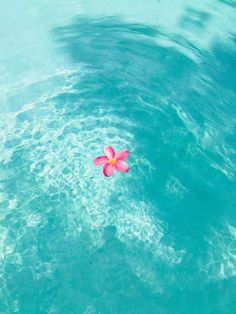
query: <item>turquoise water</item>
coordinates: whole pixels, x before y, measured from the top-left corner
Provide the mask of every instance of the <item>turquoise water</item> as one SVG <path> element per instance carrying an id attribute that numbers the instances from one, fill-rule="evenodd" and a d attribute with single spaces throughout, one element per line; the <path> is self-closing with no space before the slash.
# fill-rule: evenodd
<path id="1" fill-rule="evenodd" d="M 7 1 L 0 0 L 0 234 L 0 313 L 49 314 L 230 314 L 236 313 L 236 81 L 236 5 L 234 0 L 174 1 L 121 0 L 115 4 L 113 0 Z M 117 173 L 108 179 L 103 176 L 100 168 L 93 166 L 93 159 L 101 154 L 104 145 L 111 145 L 117 150 L 129 149 L 129 173 Z"/>

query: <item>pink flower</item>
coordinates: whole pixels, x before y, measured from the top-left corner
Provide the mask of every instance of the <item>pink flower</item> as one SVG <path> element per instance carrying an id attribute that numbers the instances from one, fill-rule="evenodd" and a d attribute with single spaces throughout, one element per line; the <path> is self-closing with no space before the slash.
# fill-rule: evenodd
<path id="1" fill-rule="evenodd" d="M 106 177 L 110 176 L 117 170 L 121 172 L 128 172 L 128 164 L 123 160 L 127 159 L 129 153 L 128 150 L 125 150 L 120 152 L 116 154 L 114 150 L 111 146 L 105 146 L 104 149 L 105 156 L 100 156 L 95 159 L 94 162 L 95 165 L 104 165 L 103 169 L 103 173 Z"/>

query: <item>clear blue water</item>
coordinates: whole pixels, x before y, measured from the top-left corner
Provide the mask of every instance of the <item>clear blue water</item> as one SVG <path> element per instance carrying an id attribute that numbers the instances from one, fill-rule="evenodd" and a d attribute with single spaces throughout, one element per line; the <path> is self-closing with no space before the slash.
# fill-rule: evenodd
<path id="1" fill-rule="evenodd" d="M 236 4 L 234 0 L 175 1 L 169 0 L 123 0 L 115 2 L 111 0 L 9 1 L 0 0 L 0 230 L 0 313 L 43 314 L 230 314 L 236 313 L 236 81 Z M 101 153 L 104 145 L 112 145 L 116 150 L 129 149 L 130 171 L 105 178 L 99 168 L 93 166 L 93 159 Z"/>

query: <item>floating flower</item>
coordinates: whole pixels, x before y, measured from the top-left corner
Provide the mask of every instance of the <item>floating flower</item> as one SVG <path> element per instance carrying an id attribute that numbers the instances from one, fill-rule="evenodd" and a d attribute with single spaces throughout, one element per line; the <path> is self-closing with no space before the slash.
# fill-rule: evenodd
<path id="1" fill-rule="evenodd" d="M 121 172 L 127 172 L 128 170 L 128 164 L 123 160 L 127 159 L 129 153 L 128 150 L 125 150 L 120 152 L 116 154 L 114 149 L 110 146 L 105 146 L 104 149 L 105 156 L 100 156 L 95 159 L 94 162 L 95 165 L 104 165 L 103 170 L 103 174 L 108 177 L 110 176 L 117 170 Z"/>

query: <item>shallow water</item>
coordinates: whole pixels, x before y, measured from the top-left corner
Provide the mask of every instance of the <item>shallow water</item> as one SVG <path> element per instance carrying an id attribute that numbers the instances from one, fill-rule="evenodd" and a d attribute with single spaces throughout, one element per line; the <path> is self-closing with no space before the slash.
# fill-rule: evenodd
<path id="1" fill-rule="evenodd" d="M 185 1 L 163 1 L 123 0 L 116 4 L 109 0 L 93 1 L 62 0 L 58 2 L 41 0 L 36 3 L 25 1 L 0 3 L 0 223 L 0 313 L 36 314 L 40 313 L 91 314 L 99 313 L 182 314 L 236 313 L 236 198 L 236 78 L 236 10 L 234 1 Z M 93 166 L 93 159 L 102 153 L 103 145 L 111 145 L 117 150 L 130 149 L 128 174 L 118 173 L 109 178 L 102 177 L 101 169 Z"/>

